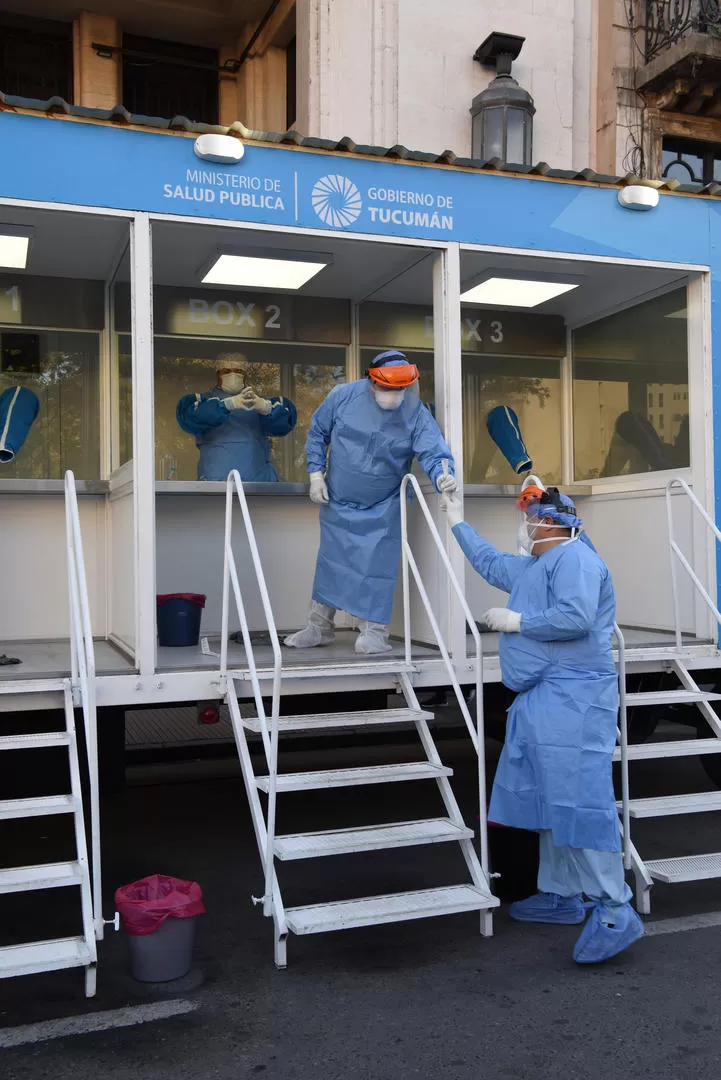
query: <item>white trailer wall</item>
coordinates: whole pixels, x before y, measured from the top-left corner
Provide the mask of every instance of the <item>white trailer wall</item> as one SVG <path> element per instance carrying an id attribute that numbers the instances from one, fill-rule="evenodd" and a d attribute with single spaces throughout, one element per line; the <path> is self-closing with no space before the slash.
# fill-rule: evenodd
<path id="1" fill-rule="evenodd" d="M 0 524 L 2 539 L 2 567 L 0 574 L 2 585 L 2 602 L 0 606 L 0 640 L 50 640 L 69 637 L 69 624 L 64 497 L 61 492 L 0 494 Z M 80 525 L 85 559 L 93 634 L 102 637 L 106 634 L 107 614 L 105 584 L 106 562 L 105 539 L 105 496 L 79 494 Z"/>

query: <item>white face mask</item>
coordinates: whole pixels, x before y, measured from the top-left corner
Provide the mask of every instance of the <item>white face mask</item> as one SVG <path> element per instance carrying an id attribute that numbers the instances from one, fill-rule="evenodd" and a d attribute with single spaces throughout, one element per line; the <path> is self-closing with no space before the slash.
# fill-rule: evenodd
<path id="1" fill-rule="evenodd" d="M 405 393 L 405 389 L 399 390 L 390 390 L 374 391 L 374 396 L 377 403 L 382 410 L 394 410 L 400 407 L 404 398 Z"/>
<path id="2" fill-rule="evenodd" d="M 533 555 L 533 549 L 535 545 L 550 543 L 559 539 L 558 537 L 538 538 L 539 529 L 554 529 L 559 526 L 552 524 L 548 524 L 536 521 L 530 526 L 527 518 L 524 517 L 518 529 L 518 544 L 522 554 Z M 578 529 L 572 528 L 570 537 L 563 543 L 569 543 L 578 538 L 580 534 Z"/>
<path id="3" fill-rule="evenodd" d="M 220 384 L 222 389 L 228 393 L 235 394 L 241 391 L 244 387 L 244 375 L 240 372 L 231 372 L 223 374 Z"/>

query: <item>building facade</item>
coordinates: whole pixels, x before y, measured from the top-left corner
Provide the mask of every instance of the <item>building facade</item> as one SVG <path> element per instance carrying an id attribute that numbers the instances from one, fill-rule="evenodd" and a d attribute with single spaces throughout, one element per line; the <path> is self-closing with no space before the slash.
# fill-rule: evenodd
<path id="1" fill-rule="evenodd" d="M 511 73 L 536 107 L 527 163 L 545 161 L 557 168 L 674 178 L 710 182 L 721 172 L 721 64 L 721 5 L 711 0 L 518 0 L 500 15 L 491 0 L 458 0 L 442 13 L 430 0 L 213 0 L 202 4 L 186 0 L 98 0 L 82 13 L 67 0 L 1 0 L 0 90 L 7 95 L 44 100 L 56 96 L 72 104 L 107 110 L 122 104 L 131 114 L 172 117 L 228 126 L 238 120 L 250 129 L 280 132 L 293 128 L 305 135 L 337 140 L 347 135 L 360 145 L 404 146 L 437 154 L 447 149 L 462 158 L 481 153 L 472 141 L 471 105 L 497 75 L 492 66 L 473 59 L 479 45 L 495 32 L 517 37 L 522 43 Z"/>

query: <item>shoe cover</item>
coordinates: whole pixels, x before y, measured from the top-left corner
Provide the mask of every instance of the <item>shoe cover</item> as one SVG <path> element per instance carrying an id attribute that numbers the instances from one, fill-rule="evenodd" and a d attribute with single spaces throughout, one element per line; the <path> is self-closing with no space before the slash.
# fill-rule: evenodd
<path id="1" fill-rule="evenodd" d="M 297 648 L 309 648 L 332 643 L 335 637 L 335 629 L 334 625 L 335 609 L 315 601 L 311 601 L 308 621 L 305 627 L 284 639 L 284 645 Z"/>
<path id="2" fill-rule="evenodd" d="M 573 950 L 573 959 L 580 964 L 600 963 L 617 955 L 644 935 L 643 923 L 629 903 L 613 909 L 604 909 L 601 904 L 595 905 L 588 922 L 578 939 Z M 614 925 L 607 925 L 602 921 L 602 918 L 614 917 Z"/>
<path id="3" fill-rule="evenodd" d="M 534 922 L 571 925 L 581 923 L 585 920 L 587 911 L 580 895 L 565 897 L 552 893 L 540 892 L 521 901 L 514 902 L 510 907 L 509 914 L 514 920 L 522 922 Z"/>
<path id="4" fill-rule="evenodd" d="M 392 651 L 392 646 L 389 641 L 389 626 L 363 620 L 360 623 L 360 632 L 355 644 L 355 652 L 361 654 L 373 654 L 386 653 Z"/>

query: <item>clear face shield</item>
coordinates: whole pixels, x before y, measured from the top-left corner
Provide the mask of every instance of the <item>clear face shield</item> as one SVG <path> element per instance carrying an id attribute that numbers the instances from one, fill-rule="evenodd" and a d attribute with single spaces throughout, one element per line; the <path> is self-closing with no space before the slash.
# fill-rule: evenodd
<path id="1" fill-rule="evenodd" d="M 394 411 L 399 408 L 408 396 L 417 400 L 419 397 L 419 385 L 418 381 L 407 387 L 399 388 L 382 387 L 371 381 L 370 386 L 371 393 L 378 406 L 385 411 Z"/>

